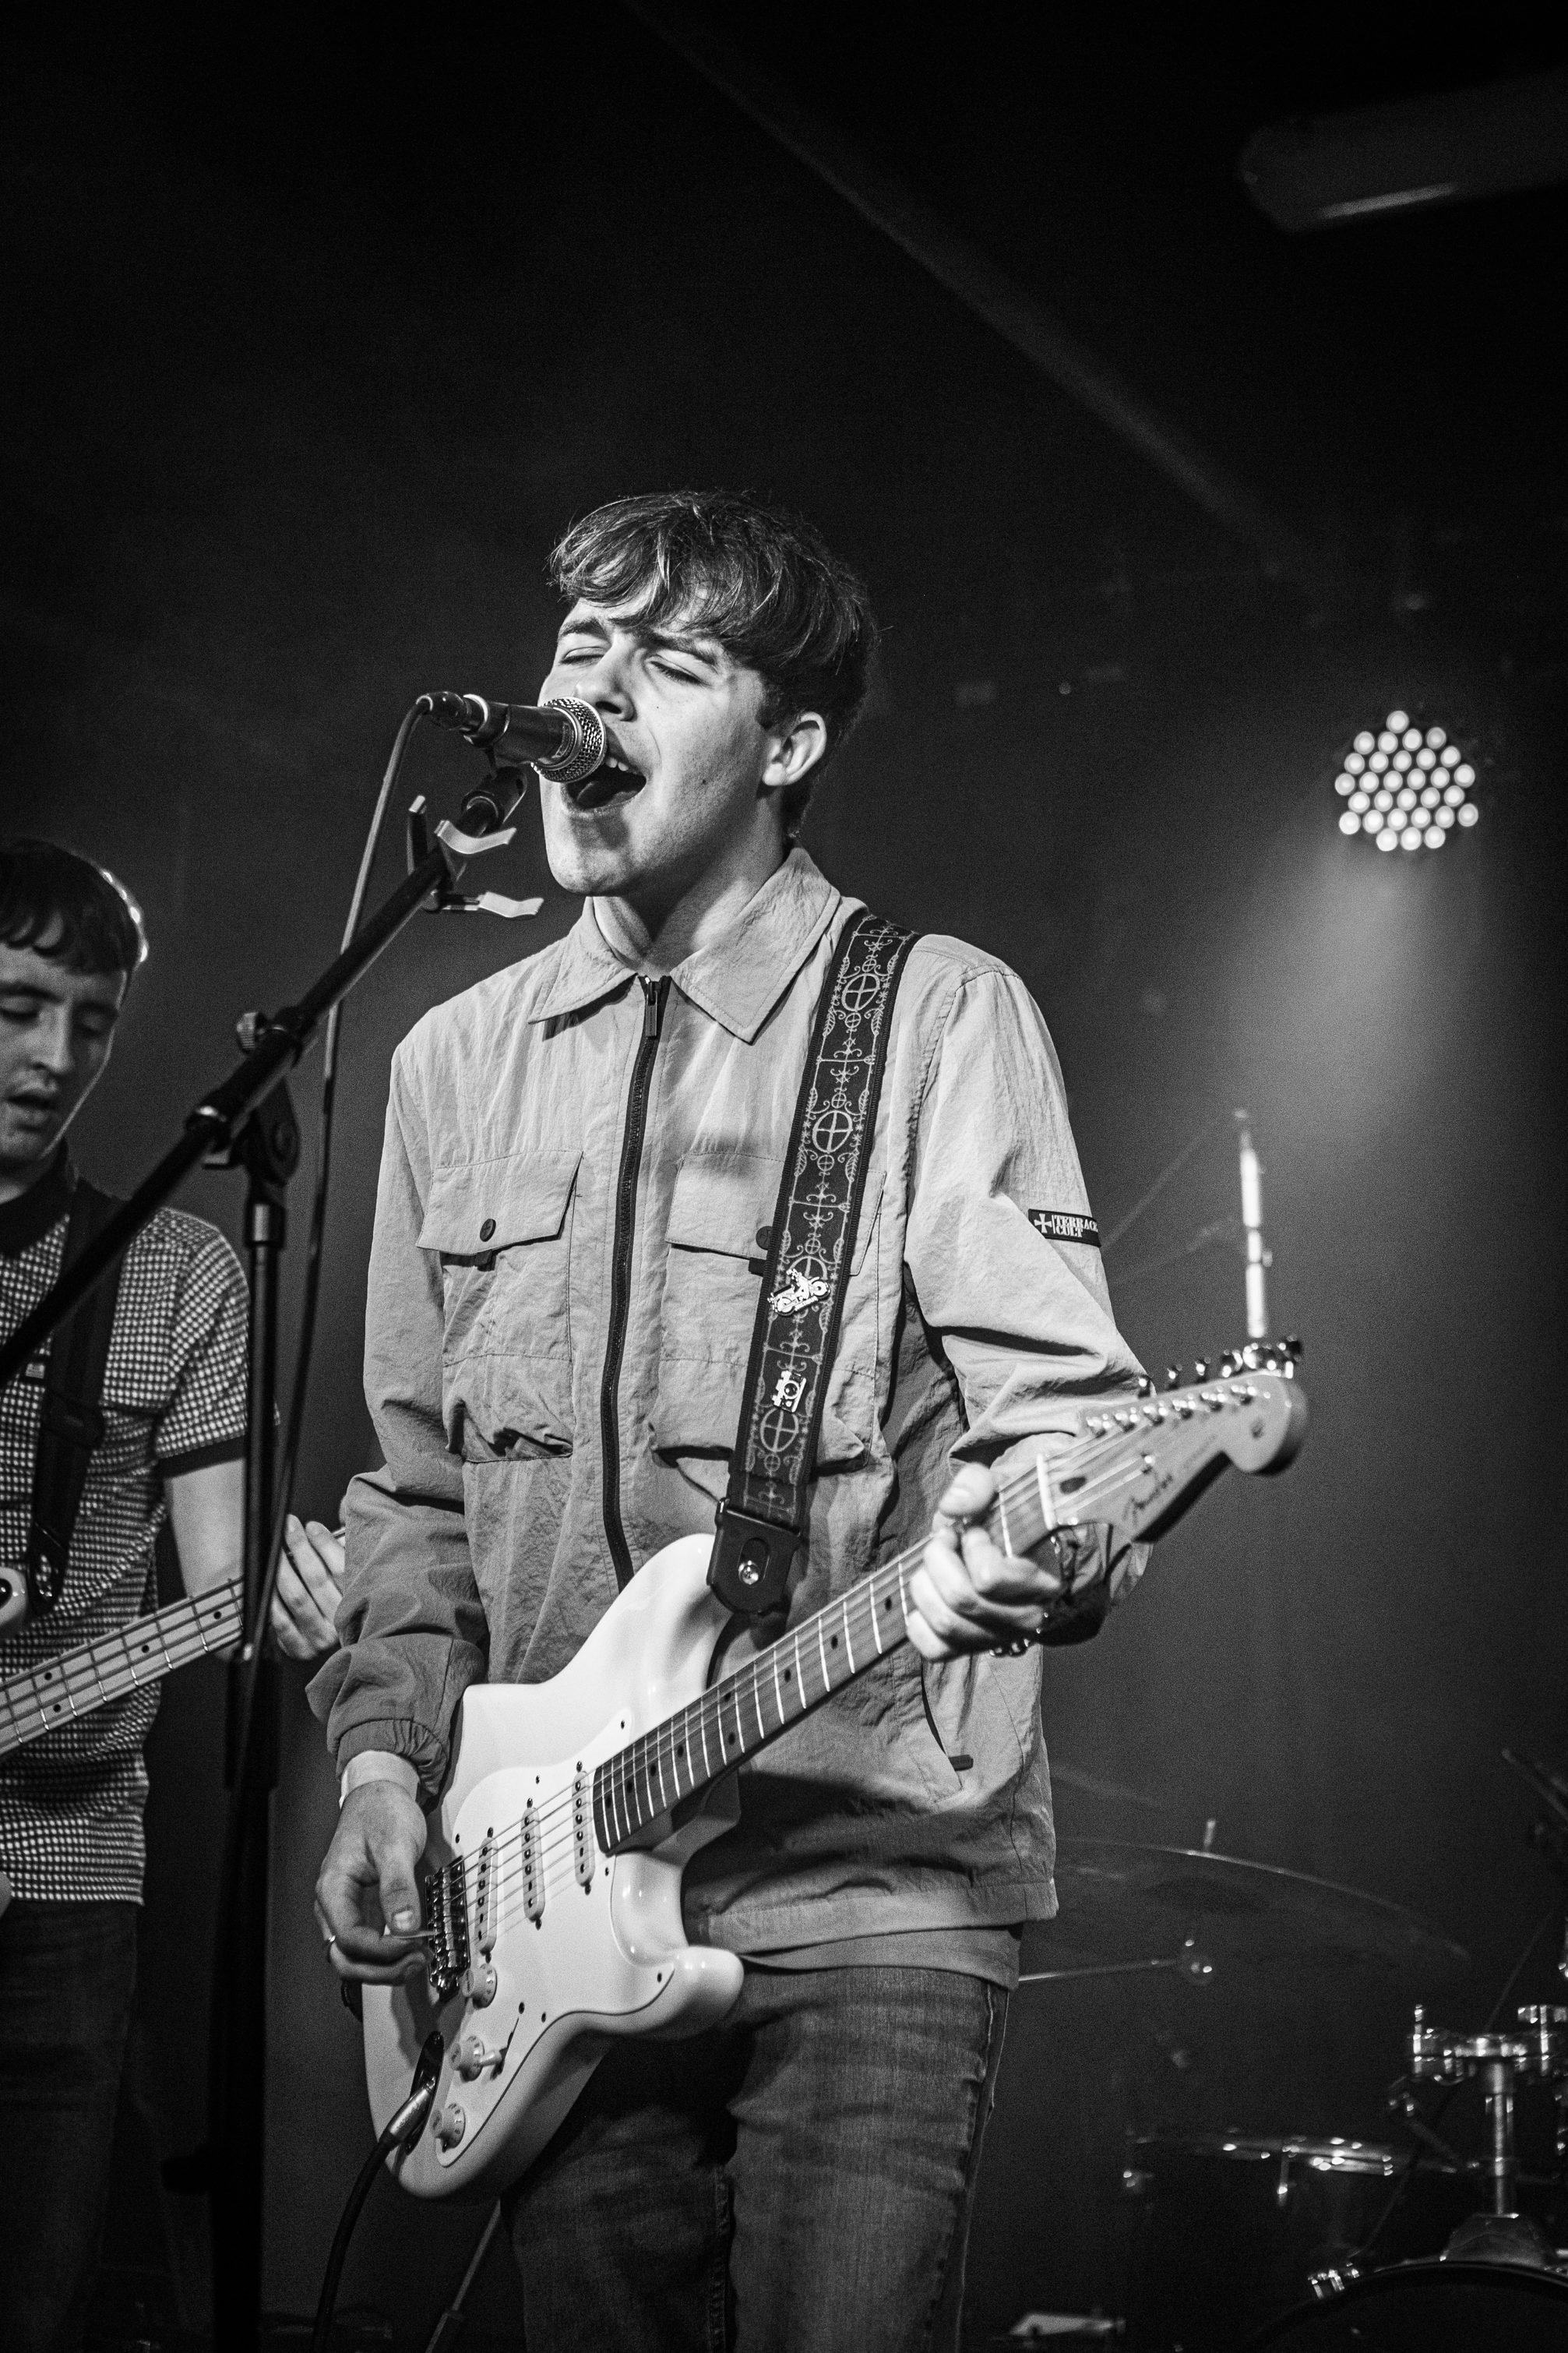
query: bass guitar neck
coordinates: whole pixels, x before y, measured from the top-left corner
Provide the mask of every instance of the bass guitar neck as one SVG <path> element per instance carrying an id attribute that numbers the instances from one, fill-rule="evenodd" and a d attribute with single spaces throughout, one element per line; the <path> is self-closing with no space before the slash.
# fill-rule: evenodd
<path id="1" fill-rule="evenodd" d="M 0 1685 L 0 1757 L 12 1753 L 65 1723 L 87 1715 L 205 1654 L 224 1650 L 240 1638 L 242 1610 L 240 1584 L 237 1580 L 201 1596 L 173 1603 L 110 1635 L 57 1656 Z"/>

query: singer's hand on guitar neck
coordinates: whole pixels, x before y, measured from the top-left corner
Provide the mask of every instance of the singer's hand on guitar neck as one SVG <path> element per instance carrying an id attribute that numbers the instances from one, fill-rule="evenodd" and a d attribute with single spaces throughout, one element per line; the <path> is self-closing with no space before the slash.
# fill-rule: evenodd
<path id="1" fill-rule="evenodd" d="M 315 1891 L 315 1910 L 333 1966 L 342 1976 L 369 1982 L 395 1982 L 420 1966 L 417 1935 L 422 1920 L 416 1872 L 427 1838 L 425 1818 L 415 1798 L 394 1781 L 369 1781 L 349 1791 L 342 1807 L 337 1830 L 321 1866 Z"/>
<path id="2" fill-rule="evenodd" d="M 921 1561 L 910 1578 L 910 1638 L 922 1656 L 935 1662 L 1036 1635 L 1062 1590 L 1062 1578 L 1054 1567 L 1002 1551 L 983 1524 L 996 1496 L 992 1472 L 975 1464 L 961 1471 L 942 1495 Z M 1063 1537 L 1089 1555 L 1092 1543 L 1070 1530 Z"/>

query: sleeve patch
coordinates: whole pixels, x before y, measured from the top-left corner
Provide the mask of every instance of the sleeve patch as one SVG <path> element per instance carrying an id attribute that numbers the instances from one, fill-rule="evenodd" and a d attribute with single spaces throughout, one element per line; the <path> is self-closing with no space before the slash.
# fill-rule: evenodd
<path id="1" fill-rule="evenodd" d="M 1040 1234 L 1052 1240 L 1078 1242 L 1098 1249 L 1100 1241 L 1100 1230 L 1097 1220 L 1089 1215 L 1056 1209 L 1031 1208 L 1026 1211 L 1028 1221 Z"/>

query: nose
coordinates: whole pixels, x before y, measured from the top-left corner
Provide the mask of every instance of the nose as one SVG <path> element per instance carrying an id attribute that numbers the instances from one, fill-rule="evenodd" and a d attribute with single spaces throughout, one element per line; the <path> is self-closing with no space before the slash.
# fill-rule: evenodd
<path id="1" fill-rule="evenodd" d="M 587 668 L 575 665 L 552 691 L 567 692 L 611 719 L 629 719 L 635 716 L 636 698 L 627 649 L 613 644 L 604 649 Z"/>
<path id="2" fill-rule="evenodd" d="M 73 1026 L 68 1007 L 47 1008 L 41 1014 L 35 1031 L 31 1059 L 36 1067 L 60 1080 L 71 1075 L 75 1063 Z"/>

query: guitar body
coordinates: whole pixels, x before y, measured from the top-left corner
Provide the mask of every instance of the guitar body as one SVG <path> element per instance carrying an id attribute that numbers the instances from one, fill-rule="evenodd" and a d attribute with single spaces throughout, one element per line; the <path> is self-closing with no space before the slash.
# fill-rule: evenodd
<path id="1" fill-rule="evenodd" d="M 681 1881 L 687 1859 L 730 1825 L 700 1813 L 675 1830 L 668 1815 L 649 1827 L 649 1843 L 607 1859 L 595 1846 L 589 1803 L 584 1858 L 578 1824 L 584 1773 L 701 1694 L 727 1614 L 705 1587 L 711 1539 L 695 1535 L 668 1546 L 638 1571 L 562 1673 L 542 1685 L 471 1685 L 460 1704 L 450 1778 L 431 1829 L 426 1868 L 480 1854 L 488 1837 L 535 1817 L 534 1917 L 525 1904 L 519 1841 L 498 1848 L 494 1937 L 479 1983 L 436 2003 L 422 1972 L 405 1985 L 363 1987 L 364 2046 L 370 2105 L 378 2132 L 405 2100 L 426 2037 L 437 2029 L 446 2046 L 433 2120 L 409 2154 L 395 2151 L 388 2168 L 416 2196 L 491 2196 L 520 2175 L 545 2146 L 614 2037 L 695 2033 L 723 2016 L 741 1990 L 742 1962 L 729 1952 L 689 1947 L 682 1929 Z M 477 1905 L 471 1928 L 476 1959 L 483 1928 Z M 455 2110 L 462 2112 L 461 2137 L 451 2138 Z M 475 2067 L 475 2036 L 486 2055 Z"/>

